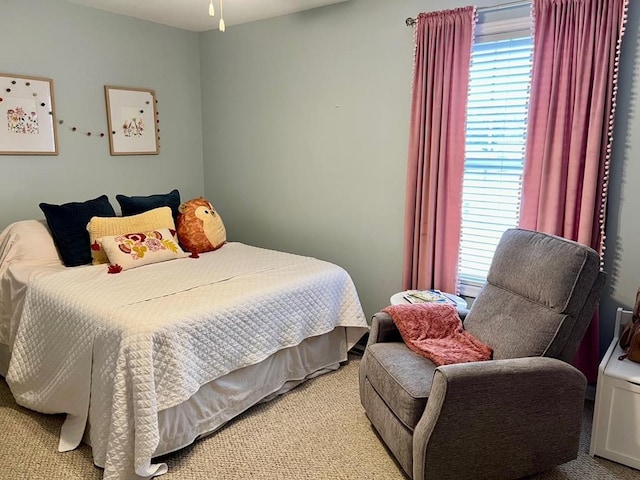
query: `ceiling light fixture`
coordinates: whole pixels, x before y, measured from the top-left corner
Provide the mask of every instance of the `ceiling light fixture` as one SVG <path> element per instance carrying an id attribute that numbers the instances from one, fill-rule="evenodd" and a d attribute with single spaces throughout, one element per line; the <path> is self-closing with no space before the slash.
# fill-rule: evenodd
<path id="1" fill-rule="evenodd" d="M 225 23 L 223 17 L 223 0 L 220 0 L 220 12 L 219 31 L 224 32 L 226 28 L 225 27 Z M 209 0 L 209 16 L 214 17 L 215 15 L 215 11 L 214 7 L 213 0 Z"/>
<path id="2" fill-rule="evenodd" d="M 225 25 L 223 17 L 223 0 L 220 0 L 220 13 L 221 17 L 219 23 L 219 30 L 222 32 L 224 32 L 226 28 L 225 29 Z"/>

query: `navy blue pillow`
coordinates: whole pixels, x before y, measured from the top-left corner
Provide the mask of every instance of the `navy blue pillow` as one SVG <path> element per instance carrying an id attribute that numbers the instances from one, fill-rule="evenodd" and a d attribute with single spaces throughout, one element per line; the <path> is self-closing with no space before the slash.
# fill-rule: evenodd
<path id="1" fill-rule="evenodd" d="M 178 190 L 175 189 L 167 194 L 157 194 L 146 196 L 134 196 L 130 197 L 120 194 L 116 195 L 116 199 L 120 205 L 123 216 L 129 216 L 141 213 L 157 208 L 167 206 L 171 208 L 174 222 L 177 222 L 178 210 L 180 203 L 180 195 Z"/>
<path id="2" fill-rule="evenodd" d="M 72 202 L 60 205 L 41 203 L 39 205 L 44 214 L 56 245 L 65 265 L 71 267 L 92 263 L 89 234 L 87 230 L 87 225 L 92 217 L 96 216 L 103 217 L 116 217 L 115 212 L 106 195 L 101 196 L 84 202 Z"/>

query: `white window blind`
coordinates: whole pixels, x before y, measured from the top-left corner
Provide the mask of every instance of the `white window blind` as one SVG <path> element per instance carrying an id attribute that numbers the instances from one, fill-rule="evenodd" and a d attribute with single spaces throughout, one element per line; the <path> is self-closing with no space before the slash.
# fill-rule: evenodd
<path id="1" fill-rule="evenodd" d="M 465 171 L 463 181 L 461 240 L 458 270 L 461 294 L 474 296 L 484 282 L 497 244 L 504 230 L 518 225 L 523 166 L 532 56 L 532 38 L 528 37 L 476 43 L 473 48 L 471 66 L 467 118 Z"/>

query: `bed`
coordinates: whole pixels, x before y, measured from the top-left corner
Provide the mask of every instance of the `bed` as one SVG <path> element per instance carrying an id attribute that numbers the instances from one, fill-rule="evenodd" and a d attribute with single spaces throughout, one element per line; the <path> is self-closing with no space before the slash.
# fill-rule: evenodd
<path id="1" fill-rule="evenodd" d="M 60 435 L 59 451 L 72 450 L 83 440 L 91 445 L 95 465 L 104 468 L 104 479 L 150 478 L 167 472 L 167 465 L 153 462 L 155 457 L 175 451 L 214 431 L 252 405 L 272 398 L 309 378 L 338 368 L 350 349 L 369 329 L 349 273 L 334 264 L 311 258 L 230 242 L 214 252 L 144 266 L 110 276 L 105 265 L 89 265 L 69 268 L 63 265 L 44 221 L 30 220 L 12 224 L 0 234 L 0 369 L 18 403 L 37 412 L 67 414 Z"/>

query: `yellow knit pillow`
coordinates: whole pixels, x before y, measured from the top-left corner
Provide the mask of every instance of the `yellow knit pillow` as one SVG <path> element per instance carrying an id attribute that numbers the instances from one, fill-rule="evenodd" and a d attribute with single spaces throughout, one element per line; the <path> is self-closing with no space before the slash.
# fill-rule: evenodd
<path id="1" fill-rule="evenodd" d="M 140 214 L 124 217 L 92 217 L 87 227 L 90 238 L 92 261 L 94 265 L 101 264 L 109 262 L 108 258 L 97 240 L 103 237 L 128 234 L 132 232 L 144 232 L 164 228 L 168 228 L 174 236 L 175 234 L 175 225 L 170 207 L 160 207 Z"/>

